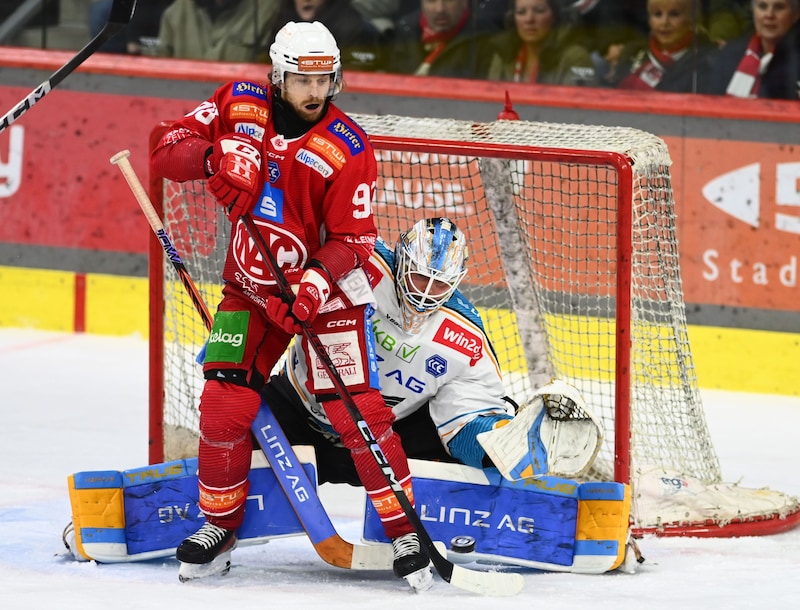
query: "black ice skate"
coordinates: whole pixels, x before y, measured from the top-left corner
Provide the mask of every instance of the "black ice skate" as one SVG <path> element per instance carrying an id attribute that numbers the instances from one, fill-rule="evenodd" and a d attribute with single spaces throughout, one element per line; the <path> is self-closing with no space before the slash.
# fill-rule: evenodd
<path id="1" fill-rule="evenodd" d="M 405 579 L 415 592 L 420 592 L 429 589 L 433 583 L 432 565 L 426 554 L 421 550 L 417 533 L 410 533 L 391 540 L 394 554 L 393 570 L 396 576 Z"/>
<path id="2" fill-rule="evenodd" d="M 184 582 L 194 579 L 208 576 L 225 574 L 229 571 L 231 563 L 231 551 L 236 547 L 237 539 L 235 530 L 227 530 L 206 522 L 198 531 L 187 538 L 180 544 L 176 551 L 176 557 L 181 563 L 179 571 L 179 581 Z"/>

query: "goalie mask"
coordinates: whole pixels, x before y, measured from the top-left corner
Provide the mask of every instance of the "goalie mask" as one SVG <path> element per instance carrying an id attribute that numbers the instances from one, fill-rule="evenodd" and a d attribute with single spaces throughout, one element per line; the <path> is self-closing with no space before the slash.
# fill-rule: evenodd
<path id="1" fill-rule="evenodd" d="M 306 22 L 289 22 L 278 31 L 269 52 L 272 63 L 272 84 L 281 89 L 287 72 L 305 75 L 314 75 L 327 74 L 331 75 L 331 85 L 326 97 L 332 97 L 340 91 L 342 80 L 342 68 L 339 48 L 332 34 L 322 23 L 316 21 L 312 23 Z"/>
<path id="2" fill-rule="evenodd" d="M 448 218 L 433 218 L 419 221 L 407 232 L 401 234 L 395 249 L 396 265 L 396 290 L 402 313 L 404 331 L 414 333 L 418 332 L 425 320 L 451 298 L 467 271 L 465 266 L 468 256 L 465 236 Z"/>

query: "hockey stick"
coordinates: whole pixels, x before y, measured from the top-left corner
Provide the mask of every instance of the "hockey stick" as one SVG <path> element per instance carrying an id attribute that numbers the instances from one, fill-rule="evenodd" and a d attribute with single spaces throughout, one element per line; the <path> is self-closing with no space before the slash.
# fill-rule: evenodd
<path id="1" fill-rule="evenodd" d="M 363 570 L 388 570 L 392 567 L 393 553 L 390 545 L 376 545 L 352 544 L 341 537 L 336 530 L 310 481 L 268 405 L 262 401 L 262 406 L 251 427 L 277 479 L 320 558 L 329 564 L 341 568 Z M 131 152 L 124 150 L 111 157 L 111 162 L 119 167 L 137 200 L 152 229 L 159 239 L 167 256 L 175 269 L 207 329 L 211 329 L 213 321 L 207 307 L 165 230 L 164 226 L 128 158 Z"/>
<path id="2" fill-rule="evenodd" d="M 505 595 L 514 595 L 520 592 L 525 584 L 521 574 L 471 570 L 449 561 L 437 548 L 399 482 L 397 477 L 332 361 L 324 345 L 313 327 L 306 320 L 299 323 L 304 335 L 323 364 L 335 388 L 360 432 L 367 447 L 380 468 L 387 483 L 410 522 L 442 579 L 458 587 L 478 593 L 498 596 Z M 244 225 L 259 254 L 273 276 L 282 296 L 290 307 L 294 300 L 294 295 L 272 251 L 267 247 L 250 214 L 246 213 L 238 218 Z"/>
<path id="3" fill-rule="evenodd" d="M 314 547 L 321 558 L 331 565 L 342 568 L 360 570 L 391 570 L 393 563 L 393 551 L 390 544 L 352 544 L 341 538 L 329 518 L 312 484 L 269 406 L 262 399 L 262 405 L 251 428 L 277 479 Z"/>
<path id="4" fill-rule="evenodd" d="M 160 218 L 129 160 L 130 151 L 124 150 L 111 157 L 110 162 L 118 166 L 141 208 L 153 231 L 158 238 L 168 258 L 172 264 L 195 307 L 200 314 L 205 325 L 210 330 L 213 320 L 201 294 L 192 280 L 190 275 L 168 235 Z"/>
<path id="5" fill-rule="evenodd" d="M 113 2 L 108 21 L 101 31 L 72 58 L 35 89 L 0 119 L 0 134 L 4 131 L 13 123 L 29 110 L 95 52 L 106 42 L 119 32 L 131 21 L 136 5 L 136 0 L 113 0 Z"/>

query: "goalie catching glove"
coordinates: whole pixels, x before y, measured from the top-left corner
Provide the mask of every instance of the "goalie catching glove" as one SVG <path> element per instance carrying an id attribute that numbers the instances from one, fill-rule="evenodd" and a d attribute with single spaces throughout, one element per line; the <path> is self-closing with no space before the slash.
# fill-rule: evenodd
<path id="1" fill-rule="evenodd" d="M 247 136 L 239 134 L 230 134 L 219 139 L 206 152 L 205 169 L 208 178 L 208 187 L 212 194 L 225 209 L 227 217 L 234 221 L 252 209 L 259 192 L 262 183 L 260 179 L 261 163 L 260 142 Z"/>
<path id="2" fill-rule="evenodd" d="M 550 475 L 568 478 L 576 478 L 585 472 L 594 460 L 603 440 L 603 430 L 591 412 L 577 388 L 563 381 L 554 381 L 538 390 L 530 402 L 522 406 L 516 416 L 505 425 L 477 435 L 477 440 L 505 479 L 514 481 L 534 476 Z"/>

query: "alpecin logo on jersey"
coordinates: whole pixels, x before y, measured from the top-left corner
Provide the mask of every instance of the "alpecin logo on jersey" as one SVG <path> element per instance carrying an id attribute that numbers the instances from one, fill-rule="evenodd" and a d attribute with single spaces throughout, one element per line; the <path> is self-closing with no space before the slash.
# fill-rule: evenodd
<path id="1" fill-rule="evenodd" d="M 361 138 L 347 125 L 342 121 L 337 119 L 332 124 L 328 126 L 328 130 L 344 142 L 350 150 L 352 155 L 356 156 L 364 150 L 364 144 Z"/>
<path id="2" fill-rule="evenodd" d="M 333 168 L 329 165 L 319 156 L 314 153 L 303 148 L 300 148 L 294 158 L 301 163 L 310 167 L 316 171 L 325 178 L 330 177 L 333 173 Z"/>
<path id="3" fill-rule="evenodd" d="M 304 244 L 289 232 L 279 227 L 254 218 L 253 221 L 274 255 L 282 271 L 304 267 L 308 260 L 308 253 Z M 238 267 L 245 276 L 257 284 L 266 285 L 274 285 L 275 281 L 267 269 L 266 263 L 262 259 L 254 242 L 246 231 L 244 224 L 239 220 L 233 229 L 234 233 L 232 240 L 232 253 Z"/>
<path id="4" fill-rule="evenodd" d="M 266 99 L 266 89 L 263 87 L 255 83 L 246 81 L 240 81 L 233 83 L 232 92 L 233 96 L 247 95 L 258 98 Z"/>
<path id="5" fill-rule="evenodd" d="M 477 335 L 464 328 L 459 326 L 447 318 L 437 330 L 433 340 L 438 343 L 453 349 L 458 352 L 470 357 L 470 366 L 474 366 L 483 356 L 483 346 L 481 338 Z"/>

